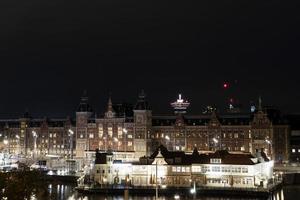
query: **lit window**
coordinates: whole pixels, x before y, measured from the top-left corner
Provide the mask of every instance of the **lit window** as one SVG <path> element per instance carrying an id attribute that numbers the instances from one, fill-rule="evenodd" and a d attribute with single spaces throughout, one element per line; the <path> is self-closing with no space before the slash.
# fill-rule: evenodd
<path id="1" fill-rule="evenodd" d="M 103 136 L 103 125 L 101 124 L 99 124 L 98 130 L 99 138 L 102 138 Z"/>
<path id="2" fill-rule="evenodd" d="M 113 136 L 113 131 L 112 127 L 108 127 L 108 136 L 111 137 Z"/>
<path id="3" fill-rule="evenodd" d="M 248 173 L 248 168 L 242 168 L 242 173 Z"/>
<path id="4" fill-rule="evenodd" d="M 181 172 L 181 167 L 177 167 L 177 172 Z"/>
<path id="5" fill-rule="evenodd" d="M 221 163 L 221 159 L 210 159 L 210 163 L 219 164 Z"/>
<path id="6" fill-rule="evenodd" d="M 56 133 L 54 133 L 53 135 L 54 139 L 56 137 Z"/>
<path id="7" fill-rule="evenodd" d="M 80 138 L 83 138 L 83 134 L 80 134 Z"/>
<path id="8" fill-rule="evenodd" d="M 238 133 L 234 133 L 234 138 L 238 138 Z"/>
<path id="9" fill-rule="evenodd" d="M 118 138 L 122 138 L 123 136 L 123 129 L 120 125 L 118 128 Z"/>
<path id="10" fill-rule="evenodd" d="M 90 133 L 89 136 L 89 138 L 94 138 L 94 134 L 92 133 Z"/>
<path id="11" fill-rule="evenodd" d="M 297 151 L 294 149 L 292 149 L 292 153 L 295 153 Z"/>
<path id="12" fill-rule="evenodd" d="M 213 166 L 212 168 L 212 172 L 220 172 L 220 167 L 218 166 Z"/>
<path id="13" fill-rule="evenodd" d="M 56 140 L 53 140 L 53 143 L 56 144 Z"/>
<path id="14" fill-rule="evenodd" d="M 176 172 L 176 170 L 177 172 L 176 167 L 172 167 L 172 172 Z"/>
<path id="15" fill-rule="evenodd" d="M 298 149 L 298 153 L 300 153 L 300 149 Z"/>
<path id="16" fill-rule="evenodd" d="M 192 166 L 192 172 L 201 172 L 201 167 L 199 166 Z"/>
<path id="17" fill-rule="evenodd" d="M 50 132 L 49 137 L 52 138 L 52 134 Z"/>
<path id="18" fill-rule="evenodd" d="M 186 167 L 186 172 L 190 172 L 190 168 L 188 167 Z"/>
<path id="19" fill-rule="evenodd" d="M 130 140 L 128 143 L 128 146 L 132 146 L 132 142 Z"/>
<path id="20" fill-rule="evenodd" d="M 182 167 L 182 172 L 185 172 L 185 167 Z"/>
<path id="21" fill-rule="evenodd" d="M 132 135 L 130 134 L 128 134 L 128 138 L 131 139 L 132 137 Z"/>

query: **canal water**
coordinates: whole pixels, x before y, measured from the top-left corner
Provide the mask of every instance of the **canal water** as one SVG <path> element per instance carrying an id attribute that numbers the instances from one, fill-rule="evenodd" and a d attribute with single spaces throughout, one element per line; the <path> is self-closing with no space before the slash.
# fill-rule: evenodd
<path id="1" fill-rule="evenodd" d="M 97 194 L 98 195 L 84 195 L 80 194 L 75 191 L 75 185 L 49 185 L 49 191 L 50 199 L 61 200 L 125 200 L 124 196 L 115 196 L 112 193 L 110 196 Z M 276 192 L 267 199 L 269 200 L 294 200 L 299 198 L 297 197 L 300 193 L 300 185 L 296 186 L 287 186 L 280 190 Z M 249 198 L 246 196 L 242 198 L 240 197 L 231 197 L 225 196 L 227 197 L 217 196 L 200 196 L 195 199 L 202 200 L 231 200 L 244 199 L 251 200 L 256 198 Z M 156 197 L 148 196 L 129 196 L 128 200 L 154 200 Z M 160 199 L 163 200 L 174 200 L 176 196 L 171 196 L 165 197 L 161 196 Z M 181 196 L 180 199 L 191 199 L 190 195 L 186 197 Z M 45 198 L 38 198 L 37 196 L 36 200 L 43 200 Z"/>

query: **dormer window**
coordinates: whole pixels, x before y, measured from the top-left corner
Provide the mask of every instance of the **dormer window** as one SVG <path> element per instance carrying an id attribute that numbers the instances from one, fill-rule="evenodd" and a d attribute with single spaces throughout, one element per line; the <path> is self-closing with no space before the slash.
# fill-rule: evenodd
<path id="1" fill-rule="evenodd" d="M 175 159 L 175 163 L 181 163 L 181 158 L 180 157 L 176 157 Z"/>
<path id="2" fill-rule="evenodd" d="M 210 163 L 213 164 L 221 164 L 221 159 L 216 159 L 215 157 L 214 159 L 210 159 Z"/>

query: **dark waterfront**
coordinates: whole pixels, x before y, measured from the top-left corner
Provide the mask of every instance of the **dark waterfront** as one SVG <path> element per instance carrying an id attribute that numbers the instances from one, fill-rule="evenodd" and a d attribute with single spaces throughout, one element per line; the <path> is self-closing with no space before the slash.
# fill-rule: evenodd
<path id="1" fill-rule="evenodd" d="M 121 200 L 125 199 L 124 196 L 115 196 L 112 194 L 111 196 L 96 194 L 98 195 L 84 195 L 80 194 L 75 191 L 75 185 L 49 185 L 49 190 L 50 194 L 49 195 L 50 199 L 61 200 Z M 271 200 L 294 200 L 300 192 L 300 185 L 295 186 L 287 186 L 280 190 L 276 192 L 267 199 Z M 243 197 L 215 196 L 199 196 L 195 199 L 204 200 L 219 200 L 242 199 L 260 199 L 258 198 L 248 198 L 247 196 Z M 141 199 L 146 200 L 151 200 L 156 198 L 153 196 L 129 196 L 129 200 L 137 200 Z M 175 199 L 174 196 L 160 196 L 160 199 L 165 200 L 171 200 Z M 180 196 L 180 199 L 191 199 L 191 196 Z M 46 197 L 42 198 L 35 198 L 38 200 L 42 200 Z"/>

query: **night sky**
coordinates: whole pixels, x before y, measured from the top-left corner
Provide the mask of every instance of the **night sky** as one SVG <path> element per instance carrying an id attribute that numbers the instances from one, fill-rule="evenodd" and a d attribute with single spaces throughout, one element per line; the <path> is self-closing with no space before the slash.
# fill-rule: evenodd
<path id="1" fill-rule="evenodd" d="M 299 48 L 300 16 L 296 3 L 288 5 L 278 0 L 253 1 L 195 0 L 186 1 L 178 0 L 135 0 L 53 0 L 49 1 L 33 0 L 0 0 L 0 67 L 1 71 L 0 84 L 1 93 L 0 104 L 0 118 L 10 118 L 19 117 L 27 108 L 33 117 L 64 117 L 73 115 L 83 91 L 87 89 L 92 107 L 99 113 L 104 111 L 110 91 L 114 102 L 135 102 L 140 89 L 144 89 L 154 113 L 171 113 L 169 103 L 177 98 L 177 93 L 181 93 L 191 102 L 190 113 L 200 114 L 205 105 L 215 105 L 223 109 L 227 96 L 234 96 L 247 110 L 251 101 L 256 101 L 261 94 L 264 105 L 273 105 L 285 112 L 300 112 Z M 222 88 L 223 82 L 228 82 L 230 86 L 227 92 Z"/>

